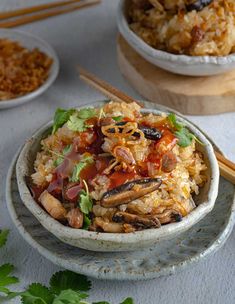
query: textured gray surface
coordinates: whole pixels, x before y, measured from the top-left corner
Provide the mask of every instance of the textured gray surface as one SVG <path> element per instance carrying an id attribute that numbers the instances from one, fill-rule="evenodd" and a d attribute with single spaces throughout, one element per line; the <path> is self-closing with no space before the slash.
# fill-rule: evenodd
<path id="1" fill-rule="evenodd" d="M 59 268 L 39 255 L 36 251 L 28 246 L 13 226 L 5 205 L 5 183 L 7 170 L 13 157 L 19 146 L 30 134 L 42 124 L 50 119 L 53 114 L 55 108 L 59 106 L 67 107 L 102 99 L 101 95 L 90 89 L 79 80 L 77 76 L 75 66 L 79 63 L 128 93 L 135 97 L 140 97 L 132 90 L 121 76 L 117 66 L 115 45 L 117 29 L 115 22 L 115 16 L 117 0 L 103 0 L 102 6 L 95 7 L 68 15 L 20 27 L 20 29 L 25 30 L 40 36 L 49 42 L 57 50 L 61 63 L 60 75 L 51 89 L 41 97 L 31 103 L 15 108 L 0 112 L 0 178 L 1 182 L 0 197 L 0 226 L 12 228 L 8 245 L 1 253 L 1 262 L 11 261 L 17 265 L 17 273 L 21 278 L 21 288 L 34 281 L 47 283 L 51 274 Z M 92 300 L 108 299 L 115 304 L 123 297 L 132 295 L 136 300 L 137 304 L 174 303 L 189 304 L 233 304 L 235 300 L 235 235 L 233 231 L 225 246 L 206 260 L 176 275 L 143 282 L 110 282 L 93 280 Z M 202 116 L 192 117 L 193 121 L 199 124 L 214 140 L 218 146 L 235 162 L 235 113 L 221 115 L 201 117 Z M 17 0 L 0 0 L 0 10 L 49 1 Z M 20 303 L 16 299 L 10 303 Z"/>

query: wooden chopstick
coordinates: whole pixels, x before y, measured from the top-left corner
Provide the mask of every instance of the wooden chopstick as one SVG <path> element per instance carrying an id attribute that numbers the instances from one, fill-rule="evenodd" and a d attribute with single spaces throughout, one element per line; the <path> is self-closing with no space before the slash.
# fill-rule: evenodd
<path id="1" fill-rule="evenodd" d="M 20 16 L 33 13 L 36 12 L 62 6 L 68 5 L 74 3 L 82 1 L 80 0 L 71 0 L 67 1 L 62 1 L 51 3 L 44 4 L 30 7 L 18 9 L 13 11 L 6 12 L 0 13 L 0 20 L 2 19 L 6 19 Z"/>
<path id="2" fill-rule="evenodd" d="M 81 67 L 77 67 L 80 73 L 80 78 L 99 91 L 112 100 L 120 102 L 120 101 L 124 101 L 128 103 L 132 102 L 136 102 L 136 100 L 135 100 L 124 93 L 113 87 L 111 85 L 100 79 L 95 76 Z M 217 158 L 220 170 L 221 175 L 226 179 L 235 184 L 235 163 L 234 163 L 227 159 L 222 155 L 218 152 L 215 151 L 216 158 Z"/>
<path id="3" fill-rule="evenodd" d="M 102 1 L 100 0 L 94 0 L 90 1 L 87 1 L 76 6 L 72 6 L 64 9 L 51 11 L 44 13 L 39 14 L 30 16 L 27 16 L 13 20 L 9 21 L 5 21 L 0 23 L 0 28 L 9 28 L 25 24 L 37 21 L 51 17 L 71 12 L 77 10 L 87 7 L 95 5 L 100 3 Z"/>
<path id="4" fill-rule="evenodd" d="M 120 102 L 124 101 L 128 103 L 135 102 L 139 103 L 131 97 L 120 91 L 104 81 L 98 78 L 94 75 L 82 68 L 83 67 L 78 66 L 78 70 L 80 74 L 80 78 L 99 91 L 107 97 L 114 101 Z"/>
<path id="5" fill-rule="evenodd" d="M 233 170 L 235 171 L 235 163 L 234 163 L 227 159 L 221 154 L 219 152 L 215 151 L 215 154 L 217 158 L 217 160 L 221 162 L 228 167 L 229 167 Z"/>
<path id="6" fill-rule="evenodd" d="M 226 179 L 235 184 L 235 163 L 234 163 L 227 159 L 222 155 L 219 152 L 215 151 L 216 158 L 217 158 L 220 170 L 221 176 L 222 176 Z"/>

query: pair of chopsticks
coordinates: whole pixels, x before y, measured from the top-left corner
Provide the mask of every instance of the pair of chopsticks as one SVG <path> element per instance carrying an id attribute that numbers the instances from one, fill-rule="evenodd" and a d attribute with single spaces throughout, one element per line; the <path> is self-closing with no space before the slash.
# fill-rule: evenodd
<path id="1" fill-rule="evenodd" d="M 37 21 L 51 17 L 67 13 L 87 7 L 98 4 L 102 1 L 100 0 L 69 0 L 67 1 L 62 1 L 51 3 L 39 5 L 36 6 L 19 9 L 12 11 L 0 13 L 0 28 L 9 28 Z M 33 14 L 39 12 L 39 14 Z"/>
<path id="2" fill-rule="evenodd" d="M 219 165 L 221 175 L 226 179 L 235 184 L 235 163 L 234 163 L 227 159 L 222 155 L 216 151 L 215 150 L 215 154 Z"/>
<path id="3" fill-rule="evenodd" d="M 139 102 L 117 89 L 112 86 L 104 81 L 98 78 L 84 69 L 78 66 L 78 70 L 80 74 L 80 78 L 93 87 L 102 93 L 109 98 L 114 101 L 119 101 L 117 102 L 123 101 L 128 103 L 133 102 Z M 235 184 L 235 163 L 234 163 L 227 159 L 221 154 L 215 150 L 215 154 L 219 165 L 220 171 L 221 176 L 222 176 L 226 179 Z"/>

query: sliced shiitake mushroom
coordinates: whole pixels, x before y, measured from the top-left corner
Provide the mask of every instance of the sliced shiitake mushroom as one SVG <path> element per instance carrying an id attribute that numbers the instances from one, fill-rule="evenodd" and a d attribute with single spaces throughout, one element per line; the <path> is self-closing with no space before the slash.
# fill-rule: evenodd
<path id="1" fill-rule="evenodd" d="M 187 11 L 197 10 L 195 11 L 200 11 L 205 7 L 212 3 L 213 0 L 192 0 L 192 2 L 191 0 L 187 6 L 186 5 Z"/>
<path id="2" fill-rule="evenodd" d="M 166 209 L 163 213 L 154 215 L 159 219 L 159 220 L 161 224 L 165 224 L 173 222 L 180 222 L 182 219 L 182 217 L 181 213 L 173 209 Z"/>
<path id="3" fill-rule="evenodd" d="M 123 233 L 123 225 L 119 223 L 111 222 L 107 221 L 100 217 L 96 217 L 93 222 L 93 225 L 89 228 L 93 231 L 100 231 L 112 233 Z"/>
<path id="4" fill-rule="evenodd" d="M 141 197 L 156 190 L 160 187 L 161 183 L 161 179 L 157 178 L 145 178 L 143 179 L 133 180 L 115 188 L 104 193 L 101 200 L 101 206 L 106 207 L 114 207 L 120 205 L 129 203 L 129 202 Z"/>
<path id="5" fill-rule="evenodd" d="M 138 125 L 138 129 L 144 133 L 145 138 L 152 140 L 158 140 L 162 137 L 162 133 L 157 128 L 145 126 L 143 125 Z M 115 124 L 115 126 L 123 126 L 127 124 L 127 122 L 123 121 Z M 140 134 L 137 132 L 135 132 L 131 135 L 135 137 L 140 137 Z M 111 133 L 115 133 L 115 129 L 111 127 L 108 132 Z M 119 132 L 122 133 L 122 128 L 119 128 Z"/>
<path id="6" fill-rule="evenodd" d="M 125 223 L 130 224 L 136 228 L 139 229 L 158 228 L 161 226 L 160 222 L 156 216 L 152 215 L 137 215 L 125 212 L 119 211 L 115 213 L 112 219 L 114 222 L 119 223 Z"/>
<path id="7" fill-rule="evenodd" d="M 144 133 L 145 138 L 152 140 L 159 140 L 162 136 L 162 134 L 157 128 L 145 126 L 143 125 L 139 125 L 138 128 L 140 130 Z M 133 136 L 139 136 L 139 133 L 134 133 Z"/>

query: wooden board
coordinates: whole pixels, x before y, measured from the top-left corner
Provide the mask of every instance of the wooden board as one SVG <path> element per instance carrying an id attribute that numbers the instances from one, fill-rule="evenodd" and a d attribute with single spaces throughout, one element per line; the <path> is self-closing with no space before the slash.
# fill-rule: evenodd
<path id="1" fill-rule="evenodd" d="M 175 109 L 185 114 L 200 115 L 215 114 L 235 111 L 235 71 L 220 75 L 203 77 L 194 77 L 177 75 L 163 70 L 148 62 L 143 58 L 134 50 L 130 46 L 119 34 L 117 47 L 118 49 L 118 60 L 121 72 L 127 79 L 132 86 L 146 99 Z"/>

